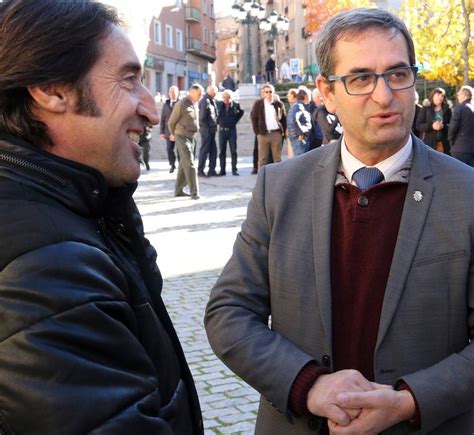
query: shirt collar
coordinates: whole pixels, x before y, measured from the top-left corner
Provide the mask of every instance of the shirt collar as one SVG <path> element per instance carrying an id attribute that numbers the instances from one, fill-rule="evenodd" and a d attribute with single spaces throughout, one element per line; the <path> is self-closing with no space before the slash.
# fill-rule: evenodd
<path id="1" fill-rule="evenodd" d="M 401 170 L 405 163 L 411 156 L 413 146 L 411 134 L 406 144 L 395 154 L 373 166 L 379 169 L 383 173 L 385 181 L 387 181 Z M 344 136 L 341 143 L 341 164 L 342 170 L 345 176 L 352 184 L 356 185 L 355 181 L 352 178 L 354 173 L 361 168 L 368 166 L 361 162 L 349 152 L 345 143 Z"/>

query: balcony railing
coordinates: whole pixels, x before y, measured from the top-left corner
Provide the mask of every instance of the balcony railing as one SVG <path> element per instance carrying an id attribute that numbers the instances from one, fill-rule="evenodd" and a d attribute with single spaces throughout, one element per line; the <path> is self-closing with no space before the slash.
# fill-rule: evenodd
<path id="1" fill-rule="evenodd" d="M 189 37 L 187 38 L 186 39 L 186 46 L 187 50 L 194 51 L 200 51 L 202 48 L 202 44 L 201 40 L 195 38 L 191 38 Z"/>
<path id="2" fill-rule="evenodd" d="M 200 22 L 201 20 L 201 13 L 199 9 L 194 7 L 188 6 L 185 8 L 186 14 L 185 16 L 187 21 Z"/>

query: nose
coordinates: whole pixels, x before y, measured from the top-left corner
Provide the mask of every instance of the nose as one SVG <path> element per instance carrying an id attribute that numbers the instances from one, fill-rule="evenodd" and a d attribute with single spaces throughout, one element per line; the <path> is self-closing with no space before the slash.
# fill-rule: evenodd
<path id="1" fill-rule="evenodd" d="M 142 84 L 140 84 L 141 88 L 140 98 L 139 103 L 137 109 L 137 113 L 142 117 L 146 118 L 149 124 L 154 125 L 159 124 L 159 117 L 155 102 L 153 97 L 149 90 Z"/>
<path id="2" fill-rule="evenodd" d="M 372 99 L 377 102 L 382 106 L 387 106 L 392 101 L 393 97 L 393 91 L 389 87 L 386 81 L 382 77 L 378 77 L 378 79 L 376 83 L 376 87 L 371 95 Z"/>

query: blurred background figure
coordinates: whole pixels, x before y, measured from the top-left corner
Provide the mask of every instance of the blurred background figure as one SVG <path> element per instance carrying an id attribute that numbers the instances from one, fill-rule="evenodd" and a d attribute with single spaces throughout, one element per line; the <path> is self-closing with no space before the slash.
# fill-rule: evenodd
<path id="1" fill-rule="evenodd" d="M 420 110 L 424 107 L 420 104 L 419 103 L 419 96 L 418 92 L 415 91 L 415 116 L 412 125 L 412 132 L 418 137 L 420 137 L 420 133 L 416 127 L 416 121 L 418 117 Z"/>
<path id="2" fill-rule="evenodd" d="M 421 135 L 421 139 L 428 145 L 433 148 L 442 153 L 449 154 L 449 146 L 447 134 L 452 113 L 446 100 L 446 94 L 444 88 L 435 88 L 430 94 L 429 99 L 430 105 L 421 109 L 416 120 L 416 128 Z"/>
<path id="3" fill-rule="evenodd" d="M 311 128 L 311 118 L 309 113 L 304 106 L 304 102 L 308 97 L 305 90 L 290 89 L 287 95 L 288 101 L 291 105 L 288 112 L 287 123 L 287 136 L 293 152 L 293 156 L 301 155 L 308 150 L 308 139 Z"/>
<path id="4" fill-rule="evenodd" d="M 231 77 L 229 73 L 227 73 L 227 74 L 223 81 L 222 82 L 222 87 L 223 89 L 227 89 L 233 91 L 237 90 L 236 89 L 236 84 L 233 78 Z"/>
<path id="5" fill-rule="evenodd" d="M 169 172 L 173 173 L 176 168 L 175 141 L 174 135 L 171 135 L 168 126 L 168 122 L 174 106 L 178 100 L 179 90 L 177 86 L 170 86 L 168 93 L 169 98 L 165 102 L 163 105 L 161 115 L 160 133 L 160 137 L 166 140 L 166 144 L 167 156 L 170 167 Z"/>
<path id="6" fill-rule="evenodd" d="M 469 165 L 474 167 L 474 105 L 472 101 L 473 88 L 469 86 L 463 86 L 459 91 L 457 95 L 459 103 L 455 108 L 449 127 L 448 138 L 451 148 L 451 155 Z"/>
<path id="7" fill-rule="evenodd" d="M 323 139 L 322 144 L 325 145 L 337 140 L 342 136 L 343 129 L 336 114 L 329 112 L 323 102 L 319 108 L 317 112 L 317 121 L 322 131 L 323 135 Z"/>
<path id="8" fill-rule="evenodd" d="M 319 147 L 322 145 L 323 138 L 323 134 L 320 126 L 317 121 L 317 113 L 319 109 L 323 104 L 323 100 L 319 91 L 316 87 L 312 92 L 312 100 L 309 104 L 307 108 L 308 112 L 310 113 L 312 126 L 309 137 L 309 144 L 308 151 Z"/>
<path id="9" fill-rule="evenodd" d="M 147 125 L 144 129 L 142 134 L 139 137 L 139 145 L 141 146 L 142 150 L 142 159 L 147 171 L 151 170 L 150 169 L 149 163 L 150 153 L 150 148 L 151 148 L 150 144 L 152 137 L 151 130 L 152 132 L 152 127 L 151 125 Z"/>
<path id="10" fill-rule="evenodd" d="M 289 65 L 287 59 L 285 59 L 281 65 L 280 70 L 280 78 L 283 83 L 286 83 L 290 81 L 291 79 L 291 74 Z"/>
<path id="11" fill-rule="evenodd" d="M 219 128 L 219 146 L 220 176 L 226 176 L 226 159 L 227 143 L 229 143 L 231 158 L 232 173 L 235 177 L 239 175 L 237 168 L 237 134 L 236 125 L 242 117 L 244 113 L 239 104 L 233 100 L 233 93 L 229 90 L 225 90 L 222 95 L 223 101 L 217 103 L 218 114 L 217 121 Z"/>
<path id="12" fill-rule="evenodd" d="M 277 57 L 276 54 L 271 54 L 271 56 L 270 57 L 266 63 L 265 67 L 266 79 L 269 83 L 275 83 L 276 79 L 276 61 Z"/>
<path id="13" fill-rule="evenodd" d="M 198 171 L 197 175 L 200 177 L 213 176 L 217 176 L 216 168 L 217 152 L 217 146 L 215 137 L 217 129 L 217 108 L 215 98 L 218 91 L 217 86 L 208 86 L 206 93 L 199 102 L 199 129 L 201 137 L 201 146 L 199 154 Z M 209 160 L 208 167 L 207 176 L 204 171 L 207 159 Z"/>

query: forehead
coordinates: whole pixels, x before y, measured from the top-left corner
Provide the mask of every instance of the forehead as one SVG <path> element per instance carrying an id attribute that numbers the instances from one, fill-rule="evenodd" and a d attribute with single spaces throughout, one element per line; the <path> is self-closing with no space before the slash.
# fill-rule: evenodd
<path id="1" fill-rule="evenodd" d="M 336 74 L 342 74 L 364 70 L 377 72 L 386 70 L 403 64 L 410 65 L 407 43 L 403 35 L 395 29 L 385 29 L 374 27 L 361 31 L 347 32 L 338 39 L 334 47 L 334 70 Z"/>
<path id="2" fill-rule="evenodd" d="M 112 29 L 106 38 L 102 42 L 100 46 L 101 50 L 101 53 L 93 69 L 115 74 L 119 74 L 123 72 L 132 71 L 137 73 L 141 71 L 141 66 L 137 55 L 126 33 L 121 29 L 116 26 L 112 26 Z"/>

